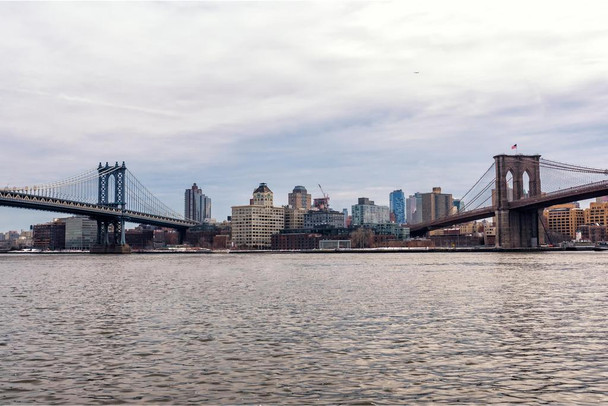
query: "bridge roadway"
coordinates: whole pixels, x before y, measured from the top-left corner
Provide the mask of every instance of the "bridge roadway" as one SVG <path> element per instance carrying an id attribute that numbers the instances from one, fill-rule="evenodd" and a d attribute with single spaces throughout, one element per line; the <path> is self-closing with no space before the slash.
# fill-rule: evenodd
<path id="1" fill-rule="evenodd" d="M 556 205 L 608 195 L 608 180 L 585 185 L 564 189 L 549 193 L 545 193 L 538 197 L 521 199 L 516 201 L 509 202 L 508 210 L 527 210 L 540 209 Z M 491 217 L 495 215 L 496 209 L 495 205 L 467 211 L 435 220 L 430 222 L 418 223 L 410 227 L 410 235 L 415 236 L 421 236 L 430 231 L 459 224 Z"/>
<path id="2" fill-rule="evenodd" d="M 62 199 L 37 196 L 4 190 L 0 190 L 0 206 L 7 206 L 80 215 L 89 216 L 93 218 L 118 219 L 123 218 L 127 222 L 148 224 L 163 227 L 176 228 L 174 229 L 182 230 L 198 224 L 196 222 L 168 217 L 153 215 L 122 209 L 115 207 L 78 202 Z"/>

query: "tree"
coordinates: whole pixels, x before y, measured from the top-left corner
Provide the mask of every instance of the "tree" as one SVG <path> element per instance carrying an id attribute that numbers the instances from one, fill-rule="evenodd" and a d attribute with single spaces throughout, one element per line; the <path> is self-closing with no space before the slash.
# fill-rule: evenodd
<path id="1" fill-rule="evenodd" d="M 375 233 L 371 229 L 363 228 L 359 228 L 351 233 L 351 242 L 352 248 L 370 248 L 374 246 L 374 237 Z"/>

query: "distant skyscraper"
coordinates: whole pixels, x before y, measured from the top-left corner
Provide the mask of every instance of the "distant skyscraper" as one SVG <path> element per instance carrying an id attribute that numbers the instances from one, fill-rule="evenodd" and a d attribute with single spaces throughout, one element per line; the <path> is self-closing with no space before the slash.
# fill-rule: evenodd
<path id="1" fill-rule="evenodd" d="M 406 202 L 406 217 L 407 223 L 411 225 L 416 224 L 422 222 L 422 194 L 417 192 L 413 195 L 410 195 Z"/>
<path id="2" fill-rule="evenodd" d="M 433 187 L 432 192 L 430 193 L 425 193 L 421 194 L 422 202 L 422 222 L 426 222 L 441 218 L 451 214 L 453 206 L 453 199 L 451 194 L 443 194 L 440 187 Z"/>
<path id="3" fill-rule="evenodd" d="M 205 219 L 211 218 L 211 199 L 203 194 L 202 190 L 194 183 L 191 188 L 185 190 L 185 217 L 199 223 L 203 223 Z"/>
<path id="4" fill-rule="evenodd" d="M 395 190 L 389 194 L 390 205 L 389 203 L 390 212 L 394 214 L 395 218 L 395 222 L 399 224 L 403 224 L 406 222 L 405 213 L 405 196 L 403 191 L 401 189 Z"/>
<path id="5" fill-rule="evenodd" d="M 311 195 L 307 193 L 307 189 L 303 186 L 295 186 L 292 192 L 288 194 L 288 203 L 292 208 L 297 209 L 301 209 L 310 210 L 311 206 Z"/>
<path id="6" fill-rule="evenodd" d="M 607 203 L 608 201 L 608 196 L 603 196 L 601 197 L 597 197 L 596 199 L 596 203 Z"/>
<path id="7" fill-rule="evenodd" d="M 462 207 L 462 203 L 460 199 L 453 199 L 453 207 L 455 208 L 455 212 L 457 213 L 461 211 Z"/>
<path id="8" fill-rule="evenodd" d="M 455 211 L 452 195 L 442 193 L 440 187 L 434 187 L 432 193 L 416 193 L 408 198 L 406 202 L 407 206 L 407 220 L 408 224 L 416 224 L 422 222 L 427 222 L 444 217 Z"/>

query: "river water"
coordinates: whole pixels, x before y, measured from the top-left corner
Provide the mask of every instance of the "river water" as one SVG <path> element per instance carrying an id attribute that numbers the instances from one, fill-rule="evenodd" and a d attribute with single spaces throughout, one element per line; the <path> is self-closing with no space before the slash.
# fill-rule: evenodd
<path id="1" fill-rule="evenodd" d="M 34 403 L 55 404 L 151 403 L 268 404 L 387 404 L 424 402 L 469 403 L 608 403 L 608 253 L 559 253 L 470 253 L 171 255 L 94 256 L 90 255 L 0 255 L 0 404 Z"/>

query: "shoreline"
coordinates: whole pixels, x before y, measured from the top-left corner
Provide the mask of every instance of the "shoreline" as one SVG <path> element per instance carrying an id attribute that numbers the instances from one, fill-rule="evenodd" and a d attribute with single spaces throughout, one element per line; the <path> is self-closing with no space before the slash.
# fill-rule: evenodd
<path id="1" fill-rule="evenodd" d="M 599 249 L 593 246 L 587 246 L 583 247 L 565 247 L 517 248 L 510 249 L 491 247 L 451 247 L 447 248 L 439 247 L 428 248 L 424 247 L 416 247 L 408 248 L 404 247 L 394 248 L 381 247 L 377 248 L 357 249 L 329 249 L 323 250 L 319 249 L 309 250 L 195 250 L 181 251 L 177 250 L 154 250 L 132 251 L 131 254 L 142 255 L 160 255 L 164 254 L 175 255 L 219 255 L 236 254 L 238 255 L 247 254 L 355 254 L 412 253 L 494 253 L 517 252 L 533 253 L 556 252 L 574 252 L 607 251 L 604 249 Z M 0 253 L 1 254 L 32 254 L 36 255 L 40 254 L 49 255 L 74 255 L 93 254 L 88 251 L 9 251 Z"/>

